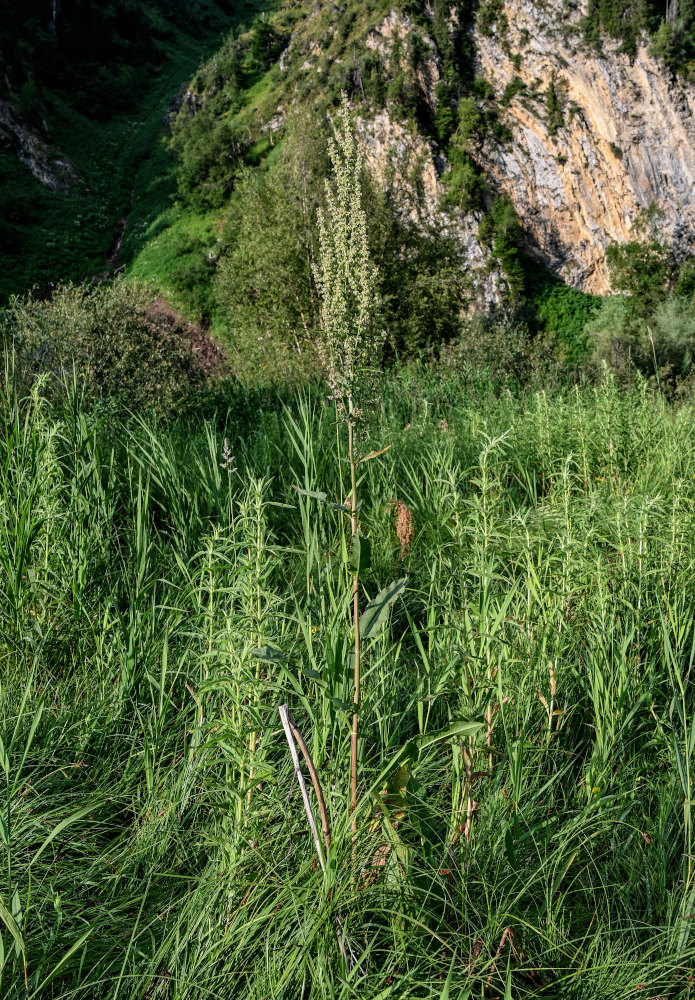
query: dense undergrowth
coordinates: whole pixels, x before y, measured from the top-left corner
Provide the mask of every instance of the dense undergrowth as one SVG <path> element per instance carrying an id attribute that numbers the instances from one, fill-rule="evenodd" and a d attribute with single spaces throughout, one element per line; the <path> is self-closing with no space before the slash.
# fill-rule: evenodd
<path id="1" fill-rule="evenodd" d="M 372 538 L 372 568 L 361 583 L 370 598 L 387 579 L 409 575 L 406 594 L 381 634 L 364 648 L 359 831 L 354 845 L 345 821 L 349 779 L 349 620 L 343 603 L 343 515 L 292 489 L 321 490 L 340 503 L 346 494 L 345 466 L 335 460 L 336 412 L 321 389 L 301 395 L 237 388 L 197 418 L 158 426 L 149 416 L 101 419 L 70 385 L 49 405 L 38 393 L 19 399 L 8 385 L 0 402 L 0 548 L 4 595 L 0 610 L 0 832 L 7 871 L 0 898 L 0 995 L 14 998 L 374 998 L 556 997 L 569 998 L 691 998 L 695 901 L 691 808 L 695 735 L 692 688 L 695 455 L 692 406 L 670 406 L 639 381 L 622 392 L 608 374 L 599 386 L 560 392 L 504 391 L 480 374 L 412 369 L 385 378 L 363 447 L 388 452 L 363 463 L 361 520 Z M 325 876 L 318 867 L 277 711 L 287 701 L 312 752 L 325 793 L 334 838 Z M 463 717 L 483 723 L 477 735 L 440 744 L 382 784 L 377 776 L 403 743 Z M 252 651 L 265 644 L 282 652 L 259 660 Z M 353 950 L 348 972 L 338 937 Z"/>

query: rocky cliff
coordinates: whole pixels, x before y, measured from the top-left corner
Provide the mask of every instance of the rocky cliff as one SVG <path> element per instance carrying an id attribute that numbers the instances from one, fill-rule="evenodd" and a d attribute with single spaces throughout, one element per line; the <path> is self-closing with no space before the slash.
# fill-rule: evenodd
<path id="1" fill-rule="evenodd" d="M 59 148 L 40 137 L 35 129 L 31 128 L 10 103 L 0 99 L 0 149 L 5 149 L 12 153 L 29 168 L 34 177 L 51 190 L 58 193 L 70 193 L 80 189 L 83 185 L 78 172 L 72 163 Z"/>
<path id="2" fill-rule="evenodd" d="M 655 203 L 663 212 L 663 229 L 681 255 L 695 253 L 695 90 L 676 82 L 640 45 L 635 59 L 619 52 L 617 45 L 604 40 L 602 55 L 588 51 L 581 41 L 579 27 L 582 5 L 570 11 L 559 4 L 516 0 L 505 0 L 503 14 L 487 36 L 475 31 L 477 70 L 490 82 L 499 98 L 509 95 L 505 118 L 513 136 L 508 144 L 484 149 L 483 164 L 500 188 L 509 193 L 526 233 L 541 258 L 570 284 L 601 294 L 610 289 L 604 258 L 607 244 L 627 240 L 638 212 Z"/>
<path id="3" fill-rule="evenodd" d="M 604 251 L 610 243 L 626 241 L 640 211 L 654 205 L 661 209 L 663 233 L 682 257 L 695 252 L 695 88 L 681 83 L 649 54 L 646 44 L 639 44 L 633 57 L 620 51 L 619 43 L 604 37 L 600 54 L 583 40 L 582 21 L 587 12 L 587 0 L 500 0 L 491 6 L 494 16 L 473 18 L 468 33 L 475 77 L 486 82 L 501 128 L 496 137 L 488 134 L 472 155 L 487 179 L 492 196 L 504 192 L 510 196 L 524 231 L 529 251 L 568 284 L 600 295 L 610 290 Z M 359 105 L 360 131 L 365 145 L 367 162 L 412 214 L 415 190 L 429 219 L 460 234 L 463 252 L 472 268 L 481 267 L 486 255 L 474 240 L 479 214 L 466 215 L 443 206 L 447 174 L 447 148 L 434 131 L 397 111 L 387 96 L 380 108 L 365 88 L 364 75 L 370 57 L 381 61 L 387 80 L 410 72 L 423 104 L 436 119 L 445 72 L 440 35 L 436 43 L 435 7 L 428 3 L 413 18 L 398 5 L 367 25 L 360 36 L 362 55 L 355 61 L 355 39 L 350 40 L 353 62 L 349 84 Z M 332 66 L 349 62 L 348 53 L 337 46 L 339 19 L 325 3 L 315 3 L 310 16 L 302 20 L 280 62 L 284 73 L 295 61 L 306 80 L 312 76 L 329 78 Z M 449 32 L 455 33 L 464 4 L 453 3 L 449 10 Z"/>

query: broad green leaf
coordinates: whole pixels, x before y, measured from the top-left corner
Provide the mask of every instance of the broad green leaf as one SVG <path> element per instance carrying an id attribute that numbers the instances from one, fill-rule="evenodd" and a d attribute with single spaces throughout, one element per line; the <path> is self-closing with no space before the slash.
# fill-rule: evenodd
<path id="1" fill-rule="evenodd" d="M 358 529 L 352 539 L 352 547 L 349 562 L 349 567 L 353 574 L 359 576 L 370 568 L 371 562 L 371 543 L 368 537 L 366 536 Z"/>
<path id="2" fill-rule="evenodd" d="M 282 651 L 269 645 L 264 646 L 250 650 L 250 655 L 256 659 L 265 662 L 277 664 L 281 664 L 287 662 L 287 657 Z"/>
<path id="3" fill-rule="evenodd" d="M 353 703 L 340 698 L 336 696 L 329 696 L 328 699 L 339 711 L 350 712 L 354 707 Z"/>
<path id="4" fill-rule="evenodd" d="M 386 621 L 390 607 L 406 588 L 407 576 L 392 583 L 382 590 L 367 606 L 360 619 L 359 626 L 360 636 L 365 639 L 373 638 Z"/>
<path id="5" fill-rule="evenodd" d="M 480 722 L 474 722 L 466 720 L 458 720 L 439 730 L 425 734 L 415 739 L 418 750 L 420 751 L 433 744 L 452 737 L 464 737 L 472 735 L 482 729 L 484 724 Z"/>
<path id="6" fill-rule="evenodd" d="M 2 738 L 0 738 L 0 765 L 4 771 L 6 775 L 9 775 L 9 758 L 3 743 Z"/>
<path id="7" fill-rule="evenodd" d="M 308 667 L 302 668 L 302 673 L 305 677 L 319 681 L 323 680 L 322 674 L 314 669 Z"/>
<path id="8" fill-rule="evenodd" d="M 459 720 L 442 729 L 407 741 L 394 755 L 388 763 L 384 766 L 376 779 L 372 784 L 368 792 L 368 797 L 376 793 L 382 789 L 384 784 L 393 774 L 395 770 L 403 767 L 410 761 L 417 761 L 421 751 L 439 741 L 454 737 L 471 735 L 483 728 L 484 723 Z"/>
<path id="9" fill-rule="evenodd" d="M 330 503 L 330 509 L 337 512 L 339 511 L 351 515 L 352 511 L 351 505 L 335 503 Z M 358 501 L 354 511 L 358 514 L 361 509 L 362 505 L 362 501 Z"/>
<path id="10" fill-rule="evenodd" d="M 318 500 L 318 501 L 324 503 L 327 499 L 327 495 L 325 492 L 308 490 L 293 486 L 293 489 L 299 494 L 306 497 Z"/>

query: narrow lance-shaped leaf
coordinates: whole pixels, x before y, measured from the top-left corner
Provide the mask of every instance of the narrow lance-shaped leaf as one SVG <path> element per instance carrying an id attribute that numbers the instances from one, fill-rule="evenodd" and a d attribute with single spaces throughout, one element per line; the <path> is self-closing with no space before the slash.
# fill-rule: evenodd
<path id="1" fill-rule="evenodd" d="M 408 761 L 417 761 L 421 752 L 426 748 L 438 742 L 455 737 L 466 737 L 474 734 L 484 727 L 484 723 L 465 720 L 458 720 L 439 730 L 409 740 L 399 748 L 391 759 L 384 767 L 370 789 L 369 795 L 373 794 L 382 787 L 384 782 L 398 768 L 403 767 Z"/>
<path id="2" fill-rule="evenodd" d="M 460 737 L 466 737 L 474 734 L 483 728 L 483 723 L 464 720 L 458 720 L 439 730 L 416 737 L 414 741 L 419 752 L 433 744 L 455 736 Z"/>
<path id="3" fill-rule="evenodd" d="M 383 589 L 367 606 L 360 619 L 359 626 L 360 636 L 365 639 L 374 637 L 386 621 L 390 607 L 403 592 L 407 581 L 407 576 L 392 583 Z"/>
<path id="4" fill-rule="evenodd" d="M 16 947 L 20 953 L 23 953 L 25 947 L 23 937 L 15 918 L 0 897 L 0 917 L 14 939 Z"/>

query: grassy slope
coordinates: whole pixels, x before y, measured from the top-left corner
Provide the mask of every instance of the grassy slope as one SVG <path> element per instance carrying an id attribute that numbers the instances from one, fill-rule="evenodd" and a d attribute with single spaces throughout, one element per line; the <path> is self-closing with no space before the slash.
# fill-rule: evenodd
<path id="1" fill-rule="evenodd" d="M 41 408 L 6 407 L 0 443 L 4 506 L 0 507 L 0 549 L 7 592 L 0 606 L 0 831 L 5 859 L 1 996 L 24 1000 L 23 948 L 30 995 L 63 1000 L 236 998 L 397 1000 L 508 996 L 603 1000 L 692 997 L 694 883 L 692 825 L 684 800 L 693 799 L 693 615 L 695 460 L 691 407 L 671 409 L 638 387 L 622 394 L 613 383 L 567 395 L 500 396 L 493 385 L 413 372 L 387 382 L 365 446 L 392 449 L 365 467 L 363 526 L 373 541 L 373 567 L 364 578 L 366 595 L 407 571 L 409 588 L 385 632 L 366 648 L 362 719 L 363 788 L 404 741 L 458 718 L 493 716 L 491 751 L 483 736 L 466 741 L 470 772 L 457 739 L 423 755 L 403 795 L 365 803 L 353 849 L 346 815 L 349 635 L 341 594 L 340 515 L 297 497 L 292 482 L 343 496 L 331 404 L 260 394 L 230 396 L 212 421 L 158 429 L 147 422 L 105 428 L 68 402 L 61 423 Z M 336 853 L 326 878 L 317 870 L 305 818 L 276 713 L 288 700 L 316 759 L 327 796 Z M 396 497 L 409 505 L 415 523 L 411 549 L 403 557 L 388 504 Z M 347 975 L 336 944 L 336 919 L 345 926 L 362 963 Z M 249 652 L 265 641 L 284 649 L 290 662 L 259 664 Z M 223 438 L 229 438 L 235 471 L 220 468 Z M 471 799 L 470 839 L 461 833 Z"/>
<path id="2" fill-rule="evenodd" d="M 148 198 L 149 184 L 140 185 L 148 209 L 140 222 L 131 227 L 124 245 L 124 254 L 129 261 L 127 270 L 138 279 L 149 282 L 160 293 L 164 295 L 184 314 L 195 320 L 209 300 L 212 269 L 207 272 L 201 267 L 211 251 L 219 253 L 219 229 L 226 212 L 225 208 L 201 212 L 173 199 L 176 191 L 174 156 L 160 145 L 152 159 L 156 170 L 150 171 L 157 196 L 155 201 Z M 257 130 L 258 122 L 268 117 L 268 103 L 278 104 L 276 71 L 273 67 L 244 92 L 244 105 L 238 117 L 252 135 Z M 247 162 L 257 165 L 266 159 L 271 149 L 267 138 L 262 138 L 247 152 Z M 196 285 L 182 288 L 177 276 L 181 269 L 191 269 L 199 271 Z"/>

